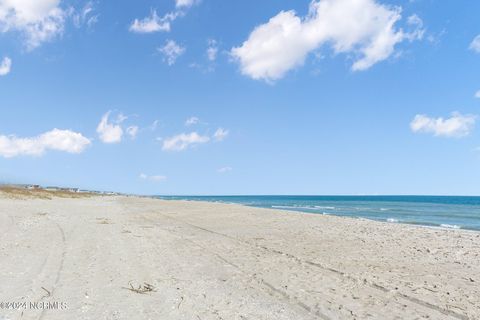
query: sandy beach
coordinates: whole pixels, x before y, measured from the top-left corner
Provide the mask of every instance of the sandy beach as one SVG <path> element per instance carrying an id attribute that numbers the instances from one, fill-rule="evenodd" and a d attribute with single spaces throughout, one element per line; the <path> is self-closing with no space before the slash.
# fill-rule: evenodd
<path id="1" fill-rule="evenodd" d="M 433 229 L 389 223 L 246 207 L 238 205 L 196 202 L 166 201 L 135 197 L 110 196 L 60 197 L 13 196 L 0 191 L 0 319 L 62 319 L 134 319 L 237 320 L 358 319 L 480 319 L 480 233 L 458 230 Z"/>

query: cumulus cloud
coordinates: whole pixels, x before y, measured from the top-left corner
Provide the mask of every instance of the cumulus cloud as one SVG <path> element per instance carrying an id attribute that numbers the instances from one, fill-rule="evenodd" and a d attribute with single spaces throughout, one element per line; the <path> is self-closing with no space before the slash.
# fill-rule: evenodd
<path id="1" fill-rule="evenodd" d="M 138 133 L 139 129 L 139 127 L 137 126 L 130 126 L 126 129 L 126 133 L 130 136 L 131 139 L 135 139 Z"/>
<path id="2" fill-rule="evenodd" d="M 469 48 L 477 53 L 480 53 L 480 35 L 477 35 L 472 41 L 470 44 Z"/>
<path id="3" fill-rule="evenodd" d="M 176 0 L 176 7 L 183 7 L 188 8 L 199 2 L 199 0 Z"/>
<path id="4" fill-rule="evenodd" d="M 226 166 L 228 167 L 223 167 L 218 169 L 217 172 L 222 174 L 232 171 L 233 169 L 232 167 Z"/>
<path id="5" fill-rule="evenodd" d="M 170 66 L 174 64 L 179 56 L 180 56 L 184 53 L 186 49 L 183 47 L 177 44 L 175 41 L 171 40 L 167 40 L 166 44 L 162 47 L 157 49 L 160 53 L 162 53 L 164 57 L 164 61 Z"/>
<path id="6" fill-rule="evenodd" d="M 167 180 L 167 177 L 162 175 L 149 175 L 142 173 L 139 176 L 140 179 L 145 180 L 156 182 L 161 182 Z"/>
<path id="7" fill-rule="evenodd" d="M 97 132 L 99 135 L 101 141 L 105 143 L 117 143 L 121 142 L 123 134 L 123 130 L 120 124 L 122 122 L 126 119 L 123 115 L 119 115 L 116 121 L 112 122 L 109 121 L 109 117 L 111 112 L 109 110 L 102 118 L 97 128 Z"/>
<path id="8" fill-rule="evenodd" d="M 179 12 L 169 13 L 165 14 L 162 18 L 158 16 L 156 10 L 152 10 L 151 15 L 140 20 L 136 18 L 130 26 L 129 31 L 137 33 L 149 33 L 163 31 L 168 33 L 171 29 L 171 24 L 180 14 Z"/>
<path id="9" fill-rule="evenodd" d="M 407 24 L 416 29 L 409 34 L 394 26 L 401 20 L 401 8 L 379 4 L 376 0 L 314 0 L 310 3 L 309 14 L 305 17 L 300 17 L 293 11 L 283 11 L 272 18 L 266 23 L 255 28 L 248 38 L 240 47 L 236 47 L 231 50 L 231 55 L 239 62 L 241 73 L 254 79 L 260 79 L 272 82 L 283 77 L 288 71 L 304 64 L 308 54 L 315 51 L 325 44 L 330 44 L 335 53 L 352 53 L 356 58 L 351 68 L 355 71 L 365 70 L 391 56 L 397 44 L 405 40 L 411 40 L 419 39 L 423 36 L 422 23 L 418 16 L 413 16 L 407 20 Z"/>
<path id="10" fill-rule="evenodd" d="M 222 128 L 218 128 L 214 134 L 213 137 L 216 141 L 222 141 L 228 136 L 229 132 L 229 131 Z"/>
<path id="11" fill-rule="evenodd" d="M 48 150 L 53 150 L 66 152 L 76 154 L 83 152 L 91 143 L 91 141 L 79 133 L 67 130 L 54 129 L 35 137 L 23 138 L 19 138 L 15 136 L 10 136 L 0 135 L 0 156 L 8 158 L 24 155 L 33 156 L 41 156 Z"/>
<path id="12" fill-rule="evenodd" d="M 194 125 L 198 123 L 199 123 L 199 118 L 197 117 L 191 117 L 186 120 L 185 125 L 188 126 Z"/>
<path id="13" fill-rule="evenodd" d="M 63 33 L 65 20 L 67 12 L 60 7 L 61 0 L 37 0 L 33 1 L 19 0 L 2 0 L 0 3 L 0 32 L 4 33 L 14 31 L 22 33 L 25 38 L 25 43 L 28 50 L 32 50 L 45 42 L 53 39 Z"/>
<path id="14" fill-rule="evenodd" d="M 4 76 L 8 74 L 11 70 L 12 60 L 8 57 L 4 57 L 0 64 L 0 76 Z"/>
<path id="15" fill-rule="evenodd" d="M 162 149 L 165 151 L 182 151 L 197 145 L 206 143 L 210 141 L 210 137 L 199 135 L 196 131 L 188 134 L 184 133 L 171 137 L 164 139 Z"/>
<path id="16" fill-rule="evenodd" d="M 416 115 L 410 124 L 411 130 L 416 133 L 429 133 L 435 136 L 452 137 L 463 137 L 469 135 L 475 126 L 476 116 L 472 115 L 463 115 L 457 112 L 453 112 L 450 118 L 432 118 L 422 114 Z"/>

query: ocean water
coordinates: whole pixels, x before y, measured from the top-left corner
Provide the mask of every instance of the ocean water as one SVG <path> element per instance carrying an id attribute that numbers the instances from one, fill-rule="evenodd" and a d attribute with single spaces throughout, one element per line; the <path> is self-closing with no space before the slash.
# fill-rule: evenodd
<path id="1" fill-rule="evenodd" d="M 233 203 L 256 207 L 278 209 L 304 212 L 312 214 L 332 215 L 362 218 L 393 223 L 403 223 L 435 227 L 476 230 L 480 232 L 480 197 L 440 196 L 156 196 L 161 199 L 174 200 L 207 201 L 214 202 Z"/>

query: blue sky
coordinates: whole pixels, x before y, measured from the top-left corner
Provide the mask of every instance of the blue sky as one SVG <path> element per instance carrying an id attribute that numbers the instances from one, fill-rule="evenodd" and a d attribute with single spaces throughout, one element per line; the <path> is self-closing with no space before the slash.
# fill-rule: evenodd
<path id="1" fill-rule="evenodd" d="M 39 0 L 32 4 L 17 0 L 0 0 L 0 181 L 14 183 L 34 183 L 148 194 L 431 194 L 480 195 L 480 136 L 476 124 L 480 110 L 480 36 L 480 3 L 436 0 L 394 1 L 381 0 L 257 1 L 166 0 L 158 1 L 91 1 Z"/>

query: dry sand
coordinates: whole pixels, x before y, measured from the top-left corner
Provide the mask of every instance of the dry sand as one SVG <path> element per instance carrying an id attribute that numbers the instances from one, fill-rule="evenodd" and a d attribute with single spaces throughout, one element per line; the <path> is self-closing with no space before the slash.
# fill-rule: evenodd
<path id="1" fill-rule="evenodd" d="M 211 203 L 168 201 L 129 197 L 101 197 L 40 199 L 32 197 L 12 199 L 11 195 L 0 192 L 0 303 L 0 319 L 43 319 L 47 320 L 84 319 L 176 319 L 194 320 L 221 319 L 272 319 L 480 319 L 480 233 L 457 230 L 439 230 L 345 218 L 323 216 Z M 19 303 L 14 311 L 12 305 L 6 303 Z"/>

